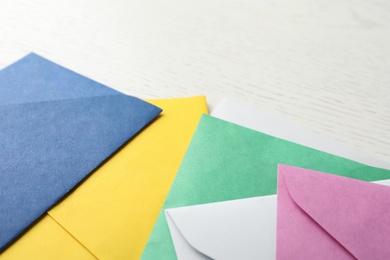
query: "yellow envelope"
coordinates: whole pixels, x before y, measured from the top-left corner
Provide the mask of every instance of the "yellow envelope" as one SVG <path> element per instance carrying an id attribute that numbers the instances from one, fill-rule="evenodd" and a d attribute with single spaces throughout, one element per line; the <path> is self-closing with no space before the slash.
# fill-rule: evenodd
<path id="1" fill-rule="evenodd" d="M 194 131 L 202 113 L 207 113 L 206 101 L 204 97 L 192 97 L 175 99 L 155 100 L 148 101 L 164 109 L 161 116 L 132 140 L 94 173 L 86 181 L 54 208 L 3 253 L 0 256 L 0 260 L 7 259 L 139 259 L 167 195 Z"/>

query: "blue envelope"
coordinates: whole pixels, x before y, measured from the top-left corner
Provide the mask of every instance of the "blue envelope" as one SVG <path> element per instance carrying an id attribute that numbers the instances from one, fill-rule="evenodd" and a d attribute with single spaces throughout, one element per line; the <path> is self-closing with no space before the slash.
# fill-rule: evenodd
<path id="1" fill-rule="evenodd" d="M 30 54 L 0 72 L 0 252 L 4 249 L 42 215 L 80 182 L 95 170 L 119 148 L 155 118 L 161 112 L 160 108 L 133 97 L 125 95 L 53 63 L 35 54 Z"/>

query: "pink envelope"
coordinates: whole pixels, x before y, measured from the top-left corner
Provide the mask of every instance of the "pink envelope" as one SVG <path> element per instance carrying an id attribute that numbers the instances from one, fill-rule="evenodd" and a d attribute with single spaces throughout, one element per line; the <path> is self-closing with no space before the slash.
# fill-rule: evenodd
<path id="1" fill-rule="evenodd" d="M 279 165 L 278 172 L 277 240 L 277 259 L 320 259 L 390 259 L 390 187 L 320 172 L 284 165 Z"/>

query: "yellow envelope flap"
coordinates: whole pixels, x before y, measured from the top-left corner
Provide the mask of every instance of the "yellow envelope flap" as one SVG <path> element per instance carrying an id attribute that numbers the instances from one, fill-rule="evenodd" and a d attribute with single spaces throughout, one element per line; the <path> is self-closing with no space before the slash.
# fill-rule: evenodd
<path id="1" fill-rule="evenodd" d="M 89 260 L 94 260 L 97 258 L 90 252 L 72 236 L 65 230 L 53 219 L 47 214 L 43 218 L 0 255 L 0 259 L 27 259 L 34 260 L 49 259 L 64 260 L 68 259 Z"/>
<path id="2" fill-rule="evenodd" d="M 162 108 L 163 112 L 155 122 L 145 129 L 102 166 L 81 185 L 57 206 L 50 210 L 46 216 L 0 256 L 0 259 L 35 259 L 28 253 L 33 251 L 37 259 L 71 259 L 138 259 L 142 252 L 187 148 L 202 113 L 207 113 L 206 97 L 183 98 L 152 100 L 147 101 Z M 43 245 L 37 248 L 32 245 L 39 243 Z"/>

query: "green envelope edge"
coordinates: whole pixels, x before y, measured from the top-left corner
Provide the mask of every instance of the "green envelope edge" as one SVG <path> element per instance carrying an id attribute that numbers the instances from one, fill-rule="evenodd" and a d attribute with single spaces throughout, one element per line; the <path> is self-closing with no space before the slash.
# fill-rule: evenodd
<path id="1" fill-rule="evenodd" d="M 303 146 L 295 143 L 280 139 L 228 122 L 203 114 L 166 200 L 157 220 L 148 242 L 142 255 L 142 259 L 177 259 L 165 218 L 164 209 L 185 206 L 237 199 L 275 194 L 277 182 L 277 164 L 284 164 L 326 172 L 367 181 L 376 181 L 390 178 L 390 171 L 365 165 L 360 163 Z"/>

